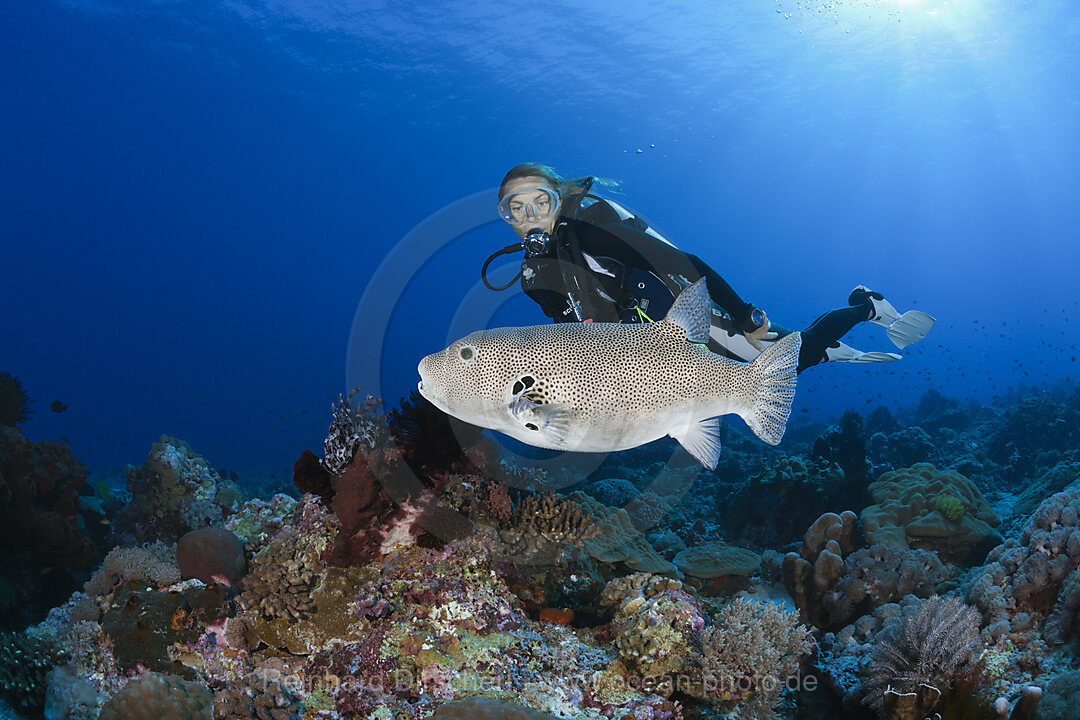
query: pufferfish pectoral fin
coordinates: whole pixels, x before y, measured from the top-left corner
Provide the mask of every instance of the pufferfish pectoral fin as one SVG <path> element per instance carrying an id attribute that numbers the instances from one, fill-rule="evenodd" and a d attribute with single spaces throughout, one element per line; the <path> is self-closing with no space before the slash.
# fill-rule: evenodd
<path id="1" fill-rule="evenodd" d="M 689 424 L 669 433 L 670 436 L 678 441 L 686 451 L 709 470 L 714 470 L 718 463 L 721 449 L 720 430 L 720 418 L 710 418 L 701 421 Z"/>
<path id="2" fill-rule="evenodd" d="M 527 430 L 556 443 L 564 443 L 568 434 L 571 411 L 569 405 L 559 404 L 539 404 L 532 401 L 523 396 L 518 396 L 511 401 L 508 408 L 512 417 Z"/>

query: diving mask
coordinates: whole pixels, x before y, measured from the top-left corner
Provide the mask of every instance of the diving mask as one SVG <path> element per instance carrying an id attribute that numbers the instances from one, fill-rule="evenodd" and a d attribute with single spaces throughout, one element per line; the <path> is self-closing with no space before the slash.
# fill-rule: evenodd
<path id="1" fill-rule="evenodd" d="M 537 186 L 519 190 L 503 197 L 498 204 L 499 216 L 511 225 L 518 225 L 528 222 L 542 221 L 555 216 L 559 209 L 560 199 L 557 191 L 545 186 Z"/>

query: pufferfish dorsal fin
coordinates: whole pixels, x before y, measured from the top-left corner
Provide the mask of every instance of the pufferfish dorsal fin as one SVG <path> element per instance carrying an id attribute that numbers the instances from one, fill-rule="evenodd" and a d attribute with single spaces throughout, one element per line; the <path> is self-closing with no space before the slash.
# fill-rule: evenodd
<path id="1" fill-rule="evenodd" d="M 664 319 L 681 327 L 686 333 L 688 342 L 695 343 L 708 343 L 711 326 L 711 301 L 708 292 L 705 278 L 703 277 L 683 290 L 678 296 Z"/>
<path id="2" fill-rule="evenodd" d="M 514 398 L 510 401 L 508 409 L 512 417 L 526 430 L 537 433 L 537 437 L 542 437 L 561 444 L 566 440 L 571 411 L 569 405 L 559 404 L 538 404 L 522 395 Z"/>

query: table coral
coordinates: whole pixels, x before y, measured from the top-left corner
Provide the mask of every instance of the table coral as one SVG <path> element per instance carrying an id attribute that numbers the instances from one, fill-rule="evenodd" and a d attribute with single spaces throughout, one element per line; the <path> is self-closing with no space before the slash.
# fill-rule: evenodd
<path id="1" fill-rule="evenodd" d="M 942 558 L 956 562 L 980 562 L 990 549 L 1002 541 L 1000 534 L 994 529 L 1001 522 L 975 485 L 970 480 L 954 470 L 939 470 L 929 463 L 917 463 L 911 467 L 886 473 L 868 487 L 875 503 L 863 509 L 860 517 L 868 542 L 889 544 L 902 549 L 927 549 L 936 551 Z M 955 519 L 947 518 L 936 506 L 937 499 L 945 495 L 953 496 L 966 510 Z"/>

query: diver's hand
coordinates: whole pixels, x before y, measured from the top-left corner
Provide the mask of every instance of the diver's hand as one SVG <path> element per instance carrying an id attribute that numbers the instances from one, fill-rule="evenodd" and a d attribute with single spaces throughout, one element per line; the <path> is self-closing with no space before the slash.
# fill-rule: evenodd
<path id="1" fill-rule="evenodd" d="M 755 331 L 743 333 L 747 339 L 759 352 L 763 352 L 764 348 L 760 341 L 765 340 L 774 340 L 778 337 L 778 333 L 769 331 L 771 326 L 766 314 L 762 311 L 763 322 Z"/>

